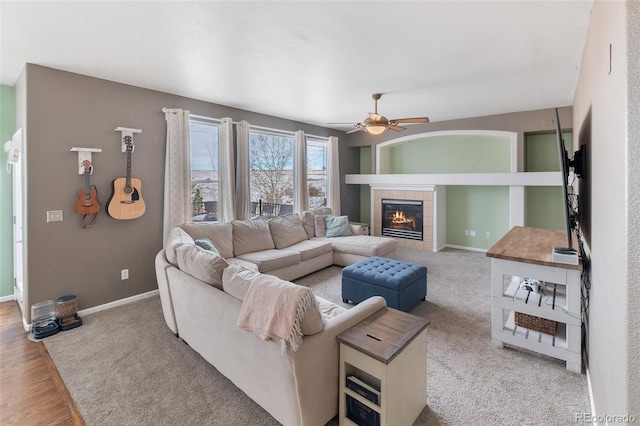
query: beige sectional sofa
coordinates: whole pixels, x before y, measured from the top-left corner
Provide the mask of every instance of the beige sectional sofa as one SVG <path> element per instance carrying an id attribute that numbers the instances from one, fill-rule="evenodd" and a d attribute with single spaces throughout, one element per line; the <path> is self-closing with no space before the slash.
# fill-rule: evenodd
<path id="1" fill-rule="evenodd" d="M 320 214 L 308 212 L 305 223 L 297 214 L 269 220 L 234 221 L 230 223 L 212 223 L 184 224 L 171 230 L 169 240 L 156 257 L 155 266 L 164 318 L 169 328 L 283 425 L 324 425 L 338 413 L 339 347 L 335 337 L 387 305 L 382 297 L 373 297 L 348 310 L 316 296 L 321 322 L 309 335 L 305 335 L 298 350 L 294 351 L 288 346 L 283 353 L 279 342 L 263 340 L 255 334 L 238 328 L 237 323 L 243 302 L 232 285 L 246 275 L 265 273 L 288 281 L 334 264 L 348 264 L 371 255 L 392 255 L 395 250 L 395 240 L 361 235 L 342 236 L 330 238 L 316 235 L 315 228 L 309 228 L 310 217 Z M 211 250 L 206 250 L 196 244 L 202 245 L 203 241 L 213 243 Z"/>

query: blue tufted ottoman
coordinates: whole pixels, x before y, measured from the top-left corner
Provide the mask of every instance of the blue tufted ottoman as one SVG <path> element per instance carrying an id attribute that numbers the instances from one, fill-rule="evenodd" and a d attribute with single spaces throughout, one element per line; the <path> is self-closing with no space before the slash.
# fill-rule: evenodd
<path id="1" fill-rule="evenodd" d="M 427 266 L 378 257 L 372 257 L 368 259 L 346 267 L 342 270 L 342 298 L 345 303 L 352 302 L 356 304 L 372 296 L 377 295 L 384 297 L 389 307 L 407 312 L 420 302 L 425 299 L 427 291 Z"/>

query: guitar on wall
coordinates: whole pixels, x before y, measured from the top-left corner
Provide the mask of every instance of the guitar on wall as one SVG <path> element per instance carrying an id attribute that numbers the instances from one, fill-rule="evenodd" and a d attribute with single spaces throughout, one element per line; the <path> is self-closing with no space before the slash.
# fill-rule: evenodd
<path id="1" fill-rule="evenodd" d="M 96 187 L 90 184 L 90 176 L 92 169 L 91 164 L 89 160 L 83 160 L 85 183 L 85 188 L 78 191 L 78 200 L 74 208 L 76 213 L 83 215 L 91 215 L 95 214 L 99 211 L 100 207 L 97 197 L 97 192 Z"/>
<path id="2" fill-rule="evenodd" d="M 131 158 L 133 149 L 133 145 L 131 136 L 125 136 L 124 139 L 126 146 L 127 161 L 126 166 L 126 177 L 115 179 L 112 183 L 112 194 L 107 204 L 107 212 L 111 218 L 122 220 L 136 219 L 144 214 L 146 207 L 141 194 L 141 180 L 131 177 Z"/>

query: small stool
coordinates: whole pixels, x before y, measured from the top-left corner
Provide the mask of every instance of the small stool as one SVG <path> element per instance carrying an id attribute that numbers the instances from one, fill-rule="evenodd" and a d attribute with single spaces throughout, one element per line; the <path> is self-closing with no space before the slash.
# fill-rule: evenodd
<path id="1" fill-rule="evenodd" d="M 356 304 L 372 296 L 378 295 L 384 297 L 389 307 L 408 312 L 421 301 L 425 299 L 427 292 L 427 266 L 378 257 L 373 257 L 344 268 L 342 272 L 342 298 L 345 303 L 351 302 Z"/>

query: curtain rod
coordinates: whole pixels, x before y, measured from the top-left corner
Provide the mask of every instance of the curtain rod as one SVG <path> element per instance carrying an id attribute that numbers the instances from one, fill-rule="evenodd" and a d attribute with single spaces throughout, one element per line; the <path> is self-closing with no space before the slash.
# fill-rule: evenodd
<path id="1" fill-rule="evenodd" d="M 254 125 L 249 124 L 250 129 L 262 130 L 276 133 L 285 134 L 295 135 L 296 131 L 290 131 Z M 196 119 L 207 120 L 217 122 L 221 122 L 222 119 L 203 116 L 192 114 L 189 116 Z M 304 133 L 306 137 L 320 139 L 328 139 L 330 136 L 321 136 Z M 171 111 L 173 109 L 166 108 L 161 108 L 164 113 Z M 232 121 L 232 124 L 240 124 L 236 121 Z"/>

